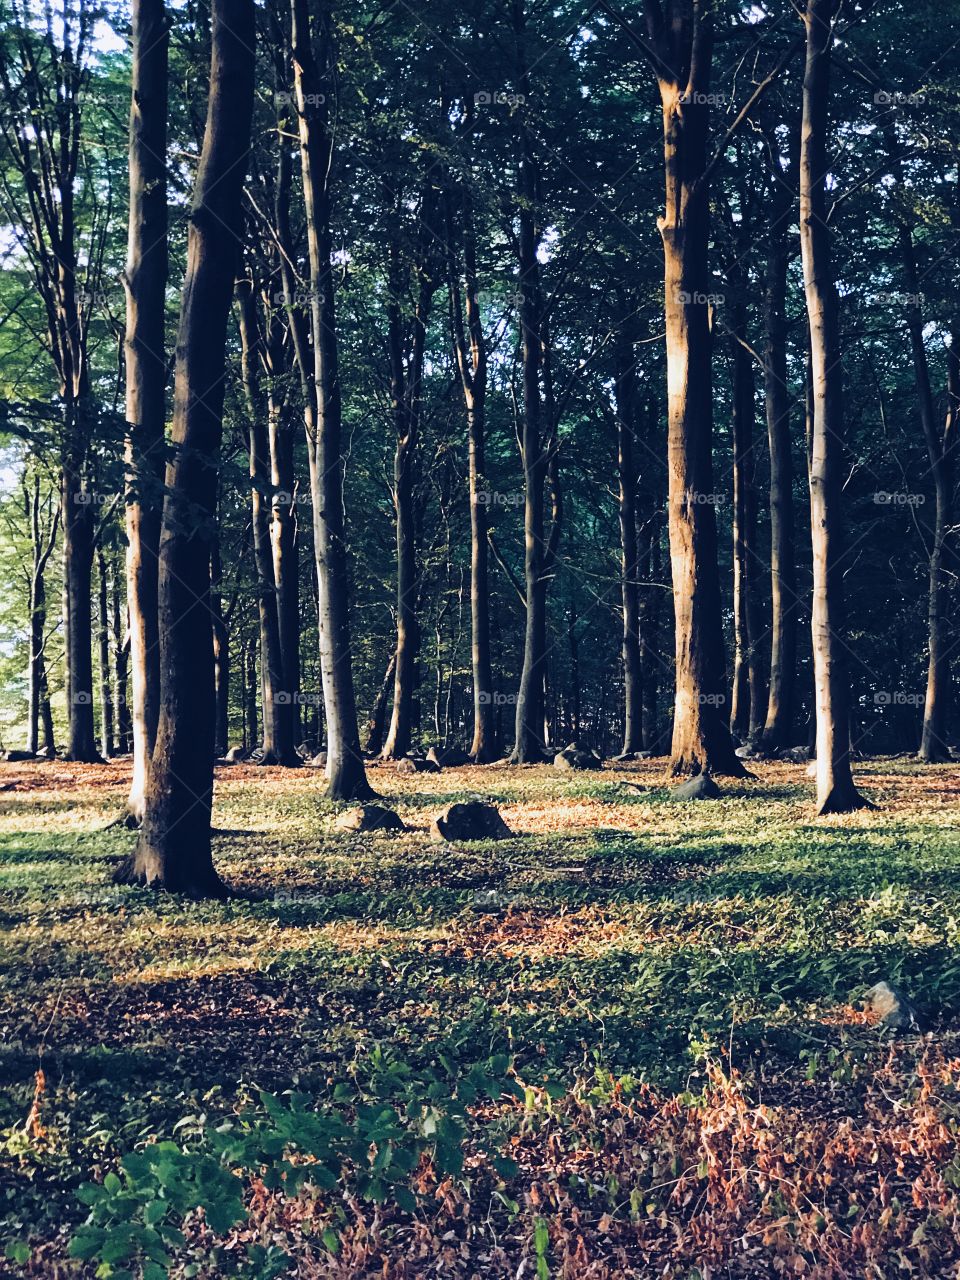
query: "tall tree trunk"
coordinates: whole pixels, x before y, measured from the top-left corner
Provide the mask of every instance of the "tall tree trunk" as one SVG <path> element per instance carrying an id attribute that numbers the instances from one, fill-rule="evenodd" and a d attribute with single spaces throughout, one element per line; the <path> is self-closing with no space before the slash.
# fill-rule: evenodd
<path id="1" fill-rule="evenodd" d="M 249 752 L 256 751 L 259 739 L 258 697 L 259 685 L 257 670 L 257 640 L 251 636 L 247 641 L 243 651 L 244 701 L 244 747 Z"/>
<path id="2" fill-rule="evenodd" d="M 110 641 L 109 588 L 105 555 L 101 547 L 97 549 L 98 589 L 98 631 L 99 685 L 101 712 L 101 754 L 109 760 L 115 753 L 113 696 L 110 657 Z"/>
<path id="3" fill-rule="evenodd" d="M 374 756 L 379 755 L 382 749 L 386 726 L 386 717 L 390 695 L 394 685 L 396 662 L 396 652 L 394 651 L 390 658 L 368 722 L 366 744 L 365 749 L 368 755 Z"/>
<path id="4" fill-rule="evenodd" d="M 511 760 L 516 763 L 541 762 L 544 757 L 543 725 L 545 708 L 544 689 L 546 646 L 546 583 L 544 573 L 544 488 L 547 460 L 542 433 L 542 406 L 540 381 L 542 354 L 538 249 L 540 235 L 536 215 L 538 179 L 533 144 L 522 105 L 519 109 L 518 239 L 521 348 L 523 393 L 521 439 L 521 455 L 524 483 L 524 551 L 525 625 L 523 662 L 515 714 L 515 742 Z M 525 18 L 523 0 L 512 0 L 518 69 L 518 86 L 522 101 L 530 101 L 530 85 L 525 46 Z"/>
<path id="5" fill-rule="evenodd" d="M 473 729 L 469 755 L 478 763 L 488 763 L 496 757 L 497 747 L 494 719 L 490 631 L 488 521 L 485 464 L 485 417 L 487 382 L 487 345 L 483 330 L 476 260 L 476 239 L 471 192 L 464 185 L 459 204 L 463 251 L 462 294 L 454 249 L 456 223 L 451 196 L 447 200 L 448 238 L 451 247 L 450 262 L 451 311 L 455 353 L 465 403 L 468 441 L 468 487 L 471 533 L 471 660 L 473 703 Z"/>
<path id="6" fill-rule="evenodd" d="M 271 495 L 269 437 L 267 422 L 267 408 L 260 384 L 260 369 L 265 359 L 265 351 L 257 315 L 252 279 L 245 277 L 237 285 L 241 342 L 242 375 L 248 410 L 249 471 L 251 482 L 252 532 L 257 585 L 263 712 L 263 736 L 261 764 L 293 767 L 302 763 L 295 749 L 293 729 L 296 691 L 285 687 L 274 552 L 270 533 Z"/>
<path id="7" fill-rule="evenodd" d="M 769 190 L 770 213 L 765 278 L 764 311 L 764 394 L 770 469 L 769 497 L 770 517 L 771 646 L 767 709 L 759 745 L 763 751 L 772 752 L 792 745 L 796 693 L 798 604 L 794 526 L 793 467 L 790 412 L 791 397 L 787 376 L 787 334 L 786 301 L 787 275 L 790 253 L 788 235 L 793 209 L 792 184 L 778 157 L 775 135 L 771 129 L 767 136 L 771 167 Z"/>
<path id="8" fill-rule="evenodd" d="M 311 308 L 316 426 L 310 447 L 321 661 L 327 731 L 327 758 L 328 796 L 333 799 L 349 799 L 371 795 L 361 756 L 353 678 L 348 603 L 349 581 L 343 507 L 342 413 L 331 249 L 329 180 L 333 148 L 327 125 L 326 101 L 311 42 L 307 0 L 292 0 L 292 46 L 311 281 Z M 333 55 L 330 16 L 324 7 L 318 20 L 324 70 L 332 64 Z"/>
<path id="9" fill-rule="evenodd" d="M 223 577 L 219 525 L 219 519 L 214 520 L 210 550 L 210 604 L 212 624 L 212 644 L 214 663 L 215 712 L 214 731 L 214 756 L 221 759 L 229 748 L 230 637 L 229 629 L 223 608 L 222 593 Z"/>
<path id="10" fill-rule="evenodd" d="M 800 237 L 810 338 L 813 409 L 810 476 L 813 571 L 812 632 L 816 710 L 816 773 L 818 814 L 850 811 L 866 804 L 855 788 L 850 767 L 848 679 L 843 660 L 843 599 L 841 482 L 843 416 L 838 303 L 832 268 L 826 203 L 827 147 L 831 39 L 836 0 L 808 0 L 804 16 L 806 43 L 800 171 Z"/>
<path id="11" fill-rule="evenodd" d="M 643 676 L 640 633 L 639 543 L 637 513 L 638 474 L 635 456 L 636 401 L 634 312 L 620 321 L 616 383 L 616 410 L 618 451 L 619 519 L 621 550 L 622 649 L 624 687 L 624 734 L 622 753 L 626 757 L 643 749 Z"/>
<path id="12" fill-rule="evenodd" d="M 67 387 L 65 398 L 65 438 L 62 462 L 61 500 L 63 512 L 63 579 L 65 658 L 68 713 L 68 738 L 66 758 L 78 762 L 98 762 L 100 758 L 95 742 L 92 653 L 92 569 L 94 549 L 94 512 L 86 475 L 89 440 L 89 394 L 84 373 L 79 382 Z"/>
<path id="13" fill-rule="evenodd" d="M 746 308 L 742 300 L 735 303 L 731 341 L 732 377 L 733 497 L 733 557 L 734 579 L 733 606 L 735 645 L 730 730 L 744 740 L 754 743 L 760 735 L 765 711 L 758 645 L 760 631 L 755 581 L 758 558 L 755 546 L 756 531 L 755 452 L 754 426 L 755 408 L 755 388 L 752 356 L 743 344 L 746 340 Z"/>
<path id="14" fill-rule="evenodd" d="M 133 819 L 142 820 L 148 767 L 156 739 L 160 691 L 160 652 L 158 622 L 158 559 L 163 496 L 166 363 L 165 354 L 165 294 L 168 270 L 166 157 L 168 101 L 168 21 L 164 0 L 133 0 L 131 12 L 132 88 L 129 132 L 129 209 L 127 261 L 124 276 L 126 295 L 126 328 L 124 346 L 126 374 L 125 510 L 127 542 L 126 565 L 132 695 L 133 770 L 127 807 Z"/>
<path id="15" fill-rule="evenodd" d="M 947 350 L 947 408 L 945 425 L 941 437 L 934 431 L 928 437 L 935 488 L 936 503 L 929 563 L 928 613 L 928 672 L 919 758 L 927 762 L 952 760 L 947 740 L 947 717 L 950 707 L 951 679 L 950 654 L 950 587 L 956 565 L 956 535 L 953 498 L 957 448 L 960 435 L 960 331 L 954 327 Z M 923 400 L 923 378 L 929 392 L 929 376 L 926 366 L 921 322 L 919 315 L 911 323 L 911 335 L 914 345 L 918 385 Z M 916 337 L 913 332 L 914 322 L 917 328 Z"/>
<path id="16" fill-rule="evenodd" d="M 168 468 L 160 547 L 159 598 L 161 702 L 157 738 L 149 772 L 144 818 L 132 858 L 117 871 L 118 879 L 196 895 L 221 894 L 224 888 L 213 866 L 211 846 L 214 728 L 214 680 L 210 622 L 210 524 L 215 520 L 224 388 L 226 331 L 241 236 L 241 199 L 250 141 L 254 78 L 255 8 L 252 0 L 211 0 L 211 64 L 207 117 L 191 212 L 177 348 L 173 425 L 174 455 Z"/>
<path id="17" fill-rule="evenodd" d="M 129 651 L 129 629 L 124 626 L 126 611 L 122 599 L 118 572 L 111 573 L 111 610 L 115 681 L 115 699 L 118 749 L 121 754 L 129 754 L 132 750 L 132 724 L 128 691 Z"/>
<path id="18" fill-rule="evenodd" d="M 712 38 L 711 17 L 693 0 L 668 0 L 665 19 L 660 5 L 648 5 L 649 37 L 656 52 L 664 131 L 665 211 L 659 222 L 664 252 L 664 265 L 668 400 L 668 512 L 675 620 L 675 700 L 671 768 L 675 774 L 708 772 L 741 777 L 746 772 L 735 754 L 726 718 L 723 714 L 723 642 L 712 468 L 712 375 L 708 262 L 709 216 L 707 156 Z"/>
<path id="19" fill-rule="evenodd" d="M 44 722 L 44 748 L 53 751 L 53 733 L 47 686 L 45 651 L 47 613 L 45 572 L 55 544 L 60 517 L 60 507 L 56 507 L 48 530 L 44 531 L 41 524 L 40 476 L 34 478 L 33 488 L 29 500 L 32 542 L 32 567 L 30 583 L 30 600 L 27 750 L 33 754 L 38 752 L 41 718 Z"/>

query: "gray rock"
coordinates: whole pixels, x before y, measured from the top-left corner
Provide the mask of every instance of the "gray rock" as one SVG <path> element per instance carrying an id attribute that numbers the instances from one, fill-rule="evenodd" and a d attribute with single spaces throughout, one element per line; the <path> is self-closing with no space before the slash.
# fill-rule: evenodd
<path id="1" fill-rule="evenodd" d="M 237 746 L 229 749 L 224 757 L 225 762 L 231 764 L 244 762 L 247 757 L 246 753 L 242 747 Z"/>
<path id="2" fill-rule="evenodd" d="M 37 758 L 34 753 L 23 750 L 8 750 L 2 753 L 2 760 L 6 762 L 19 762 L 32 761 Z"/>
<path id="3" fill-rule="evenodd" d="M 673 799 L 684 801 L 714 799 L 719 797 L 721 793 L 719 788 L 709 774 L 702 773 L 673 788 L 672 795 Z"/>
<path id="4" fill-rule="evenodd" d="M 554 756 L 553 763 L 554 767 L 559 770 L 580 770 L 597 769 L 602 767 L 602 760 L 600 755 L 580 742 L 573 742 L 564 748 Z"/>
<path id="5" fill-rule="evenodd" d="M 406 826 L 395 812 L 382 806 L 369 804 L 357 807 L 344 812 L 336 819 L 335 826 L 339 830 L 363 833 L 377 831 L 406 831 Z"/>
<path id="6" fill-rule="evenodd" d="M 320 751 L 309 760 L 308 763 L 310 767 L 322 768 L 326 768 L 328 756 L 326 751 Z"/>
<path id="7" fill-rule="evenodd" d="M 479 801 L 453 803 L 433 819 L 430 830 L 431 838 L 437 841 L 466 841 L 508 838 L 512 835 L 495 806 Z"/>
<path id="8" fill-rule="evenodd" d="M 440 773 L 440 766 L 430 759 L 424 759 L 411 756 L 404 756 L 396 762 L 396 770 L 399 774 L 408 775 L 419 773 Z"/>
<path id="9" fill-rule="evenodd" d="M 798 746 L 782 751 L 779 756 L 779 759 L 792 763 L 799 764 L 807 763 L 810 759 L 810 755 L 809 750 L 805 747 Z"/>
<path id="10" fill-rule="evenodd" d="M 916 1009 L 903 992 L 895 985 L 882 980 L 869 989 L 864 995 L 864 1006 L 867 1011 L 877 1016 L 881 1025 L 900 1029 L 910 1027 L 922 1029 L 920 1017 Z"/>

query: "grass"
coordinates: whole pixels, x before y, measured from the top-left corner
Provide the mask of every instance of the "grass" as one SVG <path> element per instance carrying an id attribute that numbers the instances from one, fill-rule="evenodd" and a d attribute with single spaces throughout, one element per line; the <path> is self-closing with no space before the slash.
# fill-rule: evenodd
<path id="1" fill-rule="evenodd" d="M 318 772 L 236 768 L 217 771 L 215 862 L 235 894 L 223 903 L 191 903 L 110 885 L 110 870 L 134 839 L 120 828 L 104 830 L 126 791 L 122 766 L 4 765 L 0 780 L 15 784 L 0 797 L 0 1124 L 5 1152 L 0 1213 L 7 1234 L 49 1243 L 81 1215 L 74 1187 L 150 1136 L 167 1136 L 184 1116 L 226 1114 L 255 1087 L 320 1095 L 380 1044 L 417 1068 L 445 1058 L 466 1063 L 504 1051 L 531 1085 L 626 1074 L 667 1094 L 707 1087 L 711 1061 L 738 1072 L 746 1090 L 792 1089 L 822 1069 L 833 1082 L 876 1077 L 887 1039 L 856 1007 L 862 989 L 883 978 L 903 986 L 949 1050 L 960 1005 L 960 775 L 955 767 L 868 760 L 857 773 L 878 810 L 813 821 L 811 789 L 801 766 L 758 764 L 756 782 L 729 784 L 722 800 L 681 805 L 671 800 L 659 761 L 570 776 L 543 767 L 462 769 L 404 779 L 385 767 L 370 771 L 376 788 L 414 830 L 402 836 L 344 834 L 333 827 L 337 809 L 322 799 Z M 454 847 L 429 841 L 429 818 L 447 803 L 469 796 L 492 799 L 515 834 L 511 840 Z M 23 1127 L 34 1098 L 38 1065 L 43 1069 L 42 1140 L 27 1141 Z"/>

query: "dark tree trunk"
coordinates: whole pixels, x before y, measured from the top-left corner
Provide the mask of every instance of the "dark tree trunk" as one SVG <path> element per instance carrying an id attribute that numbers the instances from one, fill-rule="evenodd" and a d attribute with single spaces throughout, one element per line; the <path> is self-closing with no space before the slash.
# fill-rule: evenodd
<path id="1" fill-rule="evenodd" d="M 214 741 L 214 757 L 223 757 L 229 748 L 230 632 L 223 610 L 222 591 L 223 580 L 219 530 L 219 520 L 214 520 L 210 550 L 210 592 L 212 628 L 212 645 L 214 660 L 215 712 Z"/>
<path id="2" fill-rule="evenodd" d="M 343 507 L 342 415 L 331 247 L 329 178 L 333 149 L 327 122 L 325 80 L 318 72 L 311 42 L 307 0 L 292 0 L 292 46 L 311 281 L 311 311 L 313 346 L 313 394 L 316 406 L 315 434 L 309 441 L 317 577 L 321 661 L 327 729 L 327 758 L 328 796 L 333 799 L 350 799 L 370 795 L 360 749 L 352 664 L 348 599 L 349 581 Z M 333 62 L 331 19 L 324 8 L 318 20 L 322 67 L 326 70 Z"/>
<path id="3" fill-rule="evenodd" d="M 538 181 L 533 143 L 522 105 L 519 109 L 518 243 L 521 345 L 523 395 L 521 435 L 521 455 L 524 483 L 524 571 L 525 625 L 523 661 L 515 715 L 515 741 L 512 758 L 515 763 L 540 762 L 544 757 L 546 625 L 546 582 L 544 572 L 544 489 L 547 467 L 542 428 L 543 415 L 540 380 L 542 357 L 538 248 L 540 235 L 536 215 Z M 530 101 L 530 83 L 525 50 L 525 18 L 523 0 L 513 0 L 514 29 L 517 51 L 519 93 L 523 100 Z"/>
<path id="4" fill-rule="evenodd" d="M 65 411 L 65 442 L 62 466 L 61 500 L 63 512 L 63 562 L 65 658 L 68 713 L 68 738 L 66 758 L 78 762 L 99 762 L 95 738 L 92 654 L 92 568 L 94 548 L 94 524 L 92 498 L 85 476 L 90 427 L 83 421 L 89 411 L 88 394 L 85 388 L 78 394 L 68 390 Z"/>
<path id="5" fill-rule="evenodd" d="M 196 895 L 221 894 L 224 888 L 213 866 L 211 846 L 214 728 L 214 678 L 210 623 L 210 526 L 215 521 L 224 387 L 226 331 L 241 236 L 241 199 L 250 141 L 254 75 L 255 7 L 251 0 L 211 0 L 211 64 L 207 118 L 190 219 L 177 348 L 172 442 L 175 453 L 168 467 L 160 548 L 159 601 L 161 700 L 157 738 L 149 772 L 144 817 L 134 854 L 118 872 L 118 879 Z"/>
<path id="6" fill-rule="evenodd" d="M 394 685 L 396 662 L 396 652 L 390 657 L 381 686 L 378 692 L 368 724 L 365 750 L 369 756 L 379 755 L 382 749 L 386 725 L 386 718 L 390 695 Z"/>
<path id="7" fill-rule="evenodd" d="M 640 635 L 640 591 L 639 578 L 640 560 L 637 513 L 638 473 L 635 454 L 636 408 L 635 363 L 636 355 L 633 312 L 620 320 L 616 384 L 616 408 L 618 451 L 619 519 L 621 550 L 622 652 L 624 686 L 624 734 L 622 753 L 626 756 L 643 750 L 643 670 Z"/>
<path id="8" fill-rule="evenodd" d="M 115 754 L 113 692 L 110 657 L 110 609 L 106 557 L 102 549 L 98 548 L 97 555 L 98 585 L 98 620 L 99 689 L 101 712 L 101 754 L 108 759 Z"/>
<path id="9" fill-rule="evenodd" d="M 673 581 L 676 662 L 675 699 L 671 768 L 674 774 L 709 772 L 741 777 L 745 771 L 735 754 L 723 708 L 723 643 L 712 467 L 712 372 L 708 264 L 709 214 L 707 160 L 712 33 L 711 17 L 691 0 L 668 0 L 665 19 L 659 6 L 648 7 L 649 38 L 656 53 L 664 130 L 665 212 L 659 223 L 664 250 L 668 407 L 668 515 Z"/>
<path id="10" fill-rule="evenodd" d="M 47 610 L 45 572 L 55 544 L 60 516 L 60 507 L 56 507 L 48 530 L 44 531 L 41 524 L 42 506 L 40 491 L 40 475 L 34 478 L 32 493 L 28 499 L 32 541 L 32 565 L 30 589 L 27 750 L 35 755 L 38 750 L 41 720 L 44 728 L 44 748 L 49 751 L 54 750 L 53 726 L 48 694 L 45 652 Z"/>
<path id="11" fill-rule="evenodd" d="M 166 364 L 165 353 L 165 294 L 168 268 L 166 159 L 168 96 L 168 21 L 164 0 L 133 0 L 131 13 L 132 89 L 129 133 L 129 213 L 127 261 L 124 276 L 126 303 L 125 363 L 126 369 L 126 566 L 132 700 L 133 770 L 127 810 L 138 821 L 142 819 L 148 767 L 156 739 L 160 692 L 160 650 L 158 624 L 158 559 L 163 496 Z"/>
<path id="12" fill-rule="evenodd" d="M 257 749 L 259 738 L 258 700 L 259 684 L 257 670 L 257 641 L 252 636 L 247 642 L 244 653 L 244 748 L 251 752 Z"/>
<path id="13" fill-rule="evenodd" d="M 800 234 L 810 338 L 813 415 L 810 466 L 811 521 L 813 552 L 812 635 L 816 706 L 817 813 L 849 812 L 866 804 L 854 786 L 850 765 L 848 679 L 843 659 L 843 599 L 841 482 L 843 417 L 838 302 L 832 269 L 826 201 L 827 147 L 831 39 L 836 0 L 808 0 L 805 13 L 806 45 L 800 173 Z"/>

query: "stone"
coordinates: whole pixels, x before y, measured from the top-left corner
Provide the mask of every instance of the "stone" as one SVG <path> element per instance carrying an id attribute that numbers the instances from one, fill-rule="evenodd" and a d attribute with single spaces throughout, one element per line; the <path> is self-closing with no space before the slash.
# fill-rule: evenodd
<path id="1" fill-rule="evenodd" d="M 322 768 L 326 768 L 327 762 L 327 752 L 323 751 L 320 751 L 307 762 L 310 767 Z"/>
<path id="2" fill-rule="evenodd" d="M 673 788 L 672 798 L 684 801 L 714 799 L 719 797 L 721 793 L 719 788 L 709 774 L 702 773 Z"/>
<path id="3" fill-rule="evenodd" d="M 921 1029 L 921 1020 L 915 1007 L 898 987 L 882 979 L 864 994 L 864 1008 L 878 1018 L 880 1025 L 900 1029 L 910 1027 Z"/>
<path id="4" fill-rule="evenodd" d="M 553 767 L 559 770 L 579 770 L 598 769 L 602 767 L 602 760 L 598 753 L 592 750 L 581 742 L 572 742 L 555 755 L 553 759 Z"/>
<path id="5" fill-rule="evenodd" d="M 18 762 L 33 761 L 36 757 L 34 753 L 23 750 L 7 750 L 1 755 L 4 762 Z"/>
<path id="6" fill-rule="evenodd" d="M 805 747 L 798 746 L 782 751 L 778 759 L 792 763 L 799 764 L 806 764 L 810 759 L 810 755 L 809 750 Z"/>
<path id="7" fill-rule="evenodd" d="M 231 764 L 243 762 L 247 758 L 246 753 L 242 747 L 237 746 L 229 749 L 226 753 L 224 757 L 225 762 Z"/>
<path id="8" fill-rule="evenodd" d="M 338 816 L 335 823 L 336 829 L 361 833 L 379 831 L 404 831 L 408 828 L 394 811 L 378 805 L 368 804 L 348 810 Z"/>
<path id="9" fill-rule="evenodd" d="M 511 833 L 495 806 L 479 801 L 453 803 L 433 819 L 430 830 L 431 838 L 438 841 L 452 841 L 494 840 L 511 837 Z"/>
<path id="10" fill-rule="evenodd" d="M 42 761 L 51 761 L 56 758 L 56 754 L 53 748 L 46 747 L 39 750 L 36 754 L 35 759 Z"/>
<path id="11" fill-rule="evenodd" d="M 805 771 L 805 776 L 810 779 L 815 779 L 817 775 L 817 766 L 815 758 L 809 762 Z"/>

